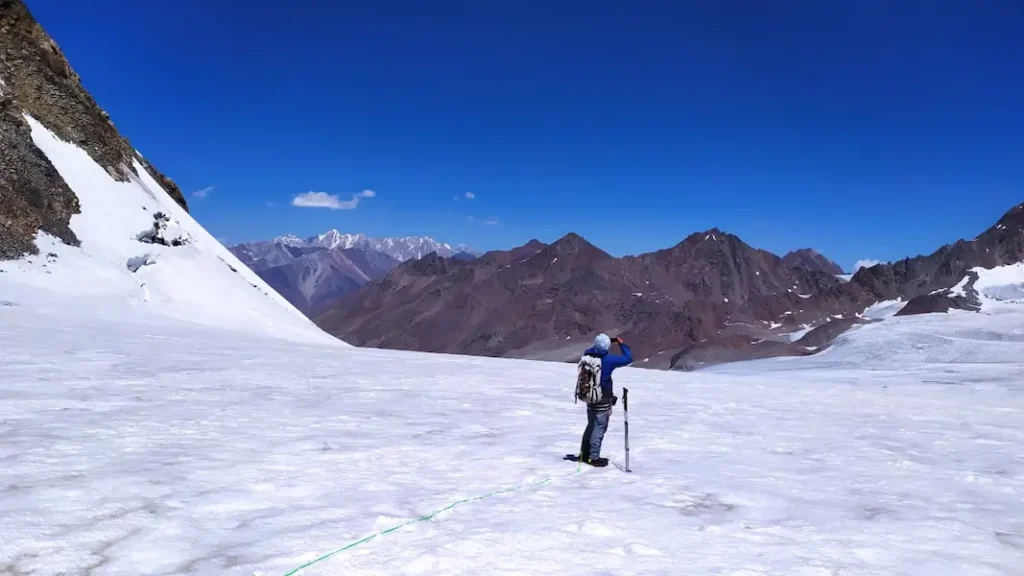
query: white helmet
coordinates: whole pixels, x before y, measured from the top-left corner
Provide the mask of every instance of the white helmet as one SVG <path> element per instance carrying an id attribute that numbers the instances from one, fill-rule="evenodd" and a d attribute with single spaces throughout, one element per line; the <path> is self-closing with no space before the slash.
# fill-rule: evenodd
<path id="1" fill-rule="evenodd" d="M 603 333 L 597 336 L 594 343 L 595 347 L 600 350 L 604 351 L 608 351 L 611 345 L 611 341 L 610 337 Z"/>

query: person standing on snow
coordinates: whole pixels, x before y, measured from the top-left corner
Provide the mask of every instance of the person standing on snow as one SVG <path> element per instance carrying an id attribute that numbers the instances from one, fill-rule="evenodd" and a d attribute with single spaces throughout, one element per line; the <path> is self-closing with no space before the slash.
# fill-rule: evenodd
<path id="1" fill-rule="evenodd" d="M 605 334 L 599 334 L 595 340 L 594 346 L 585 351 L 583 355 L 601 358 L 600 386 L 602 390 L 602 399 L 598 402 L 587 406 L 588 423 L 582 439 L 580 455 L 580 461 L 597 467 L 607 466 L 608 460 L 599 456 L 603 439 L 608 427 L 612 407 L 617 403 L 617 397 L 613 395 L 612 371 L 616 368 L 627 366 L 633 362 L 631 350 L 619 336 L 613 339 Z M 619 344 L 621 355 L 609 355 L 612 342 Z"/>

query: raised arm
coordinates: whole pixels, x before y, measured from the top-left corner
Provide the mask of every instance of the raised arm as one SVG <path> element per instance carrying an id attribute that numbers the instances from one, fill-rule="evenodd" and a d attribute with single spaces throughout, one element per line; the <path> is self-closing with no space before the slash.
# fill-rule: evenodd
<path id="1" fill-rule="evenodd" d="M 610 355 L 605 358 L 605 360 L 612 368 L 623 367 L 633 363 L 633 358 L 632 353 L 628 345 L 621 341 L 621 340 L 617 338 L 613 340 L 618 343 L 621 350 L 621 355 Z"/>

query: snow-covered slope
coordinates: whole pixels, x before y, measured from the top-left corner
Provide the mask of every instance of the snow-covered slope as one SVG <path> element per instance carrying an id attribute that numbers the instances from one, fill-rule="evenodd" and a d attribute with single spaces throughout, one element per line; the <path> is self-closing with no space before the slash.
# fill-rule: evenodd
<path id="1" fill-rule="evenodd" d="M 71 316 L 121 318 L 126 321 L 150 322 L 154 315 L 226 329 L 269 334 L 276 337 L 313 342 L 339 342 L 326 335 L 261 280 L 207 232 L 160 187 L 137 160 L 135 167 L 139 177 L 129 182 L 117 182 L 82 149 L 60 139 L 34 119 L 27 116 L 35 145 L 41 149 L 80 200 L 81 213 L 73 216 L 69 225 L 81 241 L 81 247 L 71 247 L 44 233 L 37 235 L 40 256 L 0 263 L 0 299 L 10 306 L 25 307 L 63 317 Z"/>
<path id="2" fill-rule="evenodd" d="M 1015 264 L 988 269 L 977 267 L 970 270 L 978 275 L 978 280 L 974 282 L 973 289 L 977 291 L 981 306 L 982 312 L 1011 312 L 1020 308 L 1024 303 L 1024 263 Z M 965 282 L 954 288 L 955 293 L 958 289 L 962 293 Z"/>
<path id="3" fill-rule="evenodd" d="M 301 576 L 405 574 L 486 575 L 891 575 L 1014 575 L 1024 566 L 1024 367 L 1020 341 L 915 341 L 912 347 L 938 345 L 935 363 L 851 363 L 802 371 L 760 370 L 741 375 L 687 374 L 628 369 L 616 373 L 616 387 L 629 387 L 631 475 L 614 468 L 581 470 L 560 458 L 577 450 L 586 412 L 571 400 L 573 365 L 293 344 L 255 333 L 230 336 L 210 328 L 183 324 L 129 325 L 111 317 L 56 322 L 28 308 L 0 307 L 0 574 L 130 576 L 140 575 Z M 624 463 L 622 411 L 616 408 L 602 453 L 620 465 Z M 1003 364 L 947 363 L 960 348 L 984 346 Z M 297 569 L 372 534 L 434 513 L 460 501 L 456 507 Z M 858 338 L 889 329 L 897 322 L 923 322 L 920 317 L 881 322 L 856 332 Z"/>

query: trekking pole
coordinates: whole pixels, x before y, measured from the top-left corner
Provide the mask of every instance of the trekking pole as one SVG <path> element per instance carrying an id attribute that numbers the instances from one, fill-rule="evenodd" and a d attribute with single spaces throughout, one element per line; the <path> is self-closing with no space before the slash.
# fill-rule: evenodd
<path id="1" fill-rule="evenodd" d="M 631 472 L 629 464 L 629 455 L 628 410 L 628 389 L 623 387 L 623 402 L 624 418 L 625 440 L 625 470 L 627 473 Z"/>

